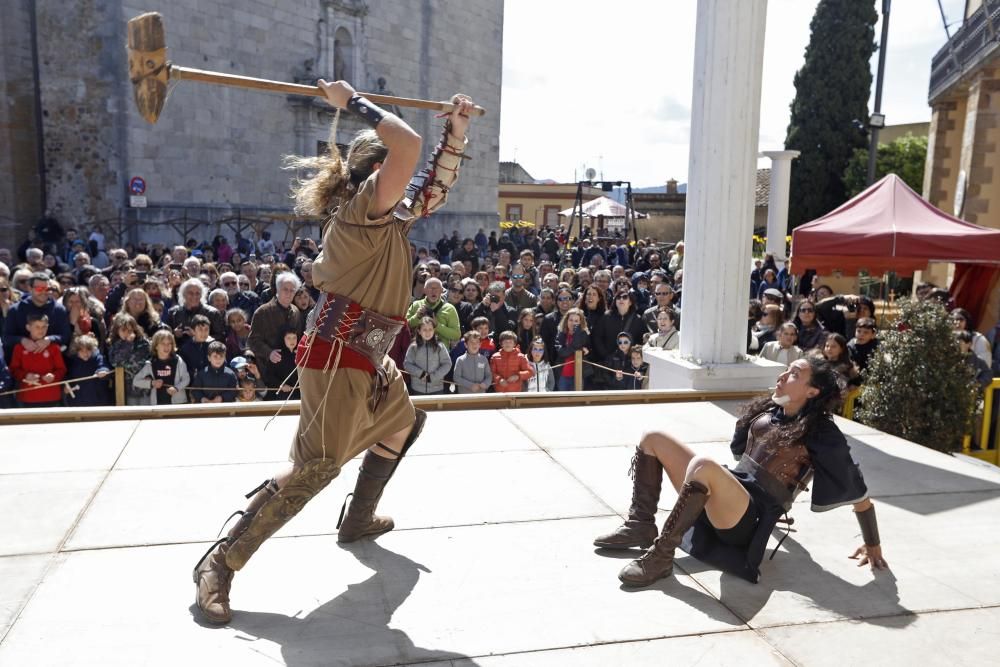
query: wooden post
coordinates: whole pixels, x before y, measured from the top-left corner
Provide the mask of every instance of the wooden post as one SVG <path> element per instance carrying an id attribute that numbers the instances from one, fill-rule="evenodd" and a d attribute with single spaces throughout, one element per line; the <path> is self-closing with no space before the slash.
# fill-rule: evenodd
<path id="1" fill-rule="evenodd" d="M 583 390 L 583 354 L 581 350 L 576 350 L 574 358 L 574 390 L 579 392 Z"/>
<path id="2" fill-rule="evenodd" d="M 123 367 L 116 367 L 114 373 L 115 395 L 115 402 L 116 406 L 124 406 L 126 403 L 125 371 Z"/>

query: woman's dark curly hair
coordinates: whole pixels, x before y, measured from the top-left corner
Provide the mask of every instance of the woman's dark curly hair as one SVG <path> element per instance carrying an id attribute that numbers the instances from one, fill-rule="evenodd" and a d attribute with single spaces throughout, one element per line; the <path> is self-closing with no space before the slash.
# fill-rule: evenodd
<path id="1" fill-rule="evenodd" d="M 830 363 L 817 355 L 810 355 L 802 358 L 809 364 L 811 370 L 810 385 L 820 391 L 817 395 L 809 399 L 793 419 L 769 431 L 764 437 L 778 445 L 787 445 L 803 440 L 811 435 L 831 414 L 840 402 L 842 389 L 840 376 Z M 777 406 L 770 396 L 762 396 L 744 405 L 736 426 L 737 430 L 747 430 L 754 419 Z"/>

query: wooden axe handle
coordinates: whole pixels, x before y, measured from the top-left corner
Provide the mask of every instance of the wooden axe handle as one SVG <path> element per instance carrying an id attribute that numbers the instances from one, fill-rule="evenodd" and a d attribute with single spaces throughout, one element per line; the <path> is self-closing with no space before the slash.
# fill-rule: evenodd
<path id="1" fill-rule="evenodd" d="M 178 66 L 171 64 L 169 68 L 169 79 L 174 80 L 187 80 L 259 90 L 325 98 L 324 92 L 317 86 L 303 85 L 203 70 Z M 451 112 L 455 106 L 448 102 L 440 102 L 367 93 L 359 93 L 375 103 L 382 105 L 393 105 L 447 112 Z M 485 114 L 485 109 L 476 105 L 471 113 L 481 116 Z"/>

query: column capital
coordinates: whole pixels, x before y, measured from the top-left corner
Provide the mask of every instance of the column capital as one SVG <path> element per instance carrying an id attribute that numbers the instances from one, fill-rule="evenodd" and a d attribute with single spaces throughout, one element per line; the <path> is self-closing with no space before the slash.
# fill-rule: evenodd
<path id="1" fill-rule="evenodd" d="M 774 151 L 762 151 L 758 153 L 758 157 L 765 157 L 769 158 L 773 161 L 794 159 L 800 156 L 801 152 L 797 150 L 776 150 Z"/>

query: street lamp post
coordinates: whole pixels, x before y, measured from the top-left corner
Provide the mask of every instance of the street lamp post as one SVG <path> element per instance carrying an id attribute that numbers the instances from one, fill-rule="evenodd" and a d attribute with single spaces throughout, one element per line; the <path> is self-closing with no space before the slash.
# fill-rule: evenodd
<path id="1" fill-rule="evenodd" d="M 874 182 L 875 178 L 879 131 L 885 126 L 885 115 L 881 113 L 881 107 L 883 83 L 887 46 L 888 32 L 891 0 L 882 0 L 882 17 L 881 38 L 879 44 L 879 53 L 874 106 L 874 110 L 869 121 L 870 141 L 868 157 L 867 182 L 869 186 Z"/>

